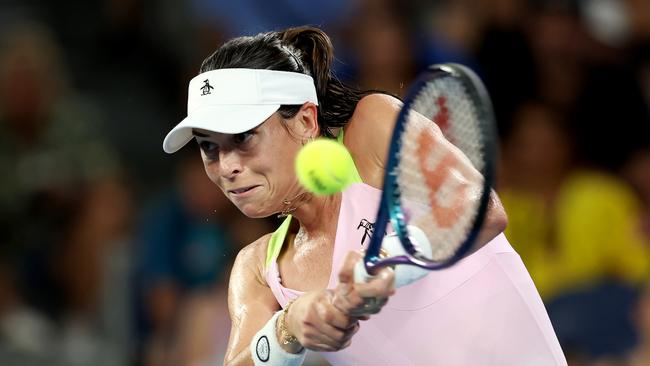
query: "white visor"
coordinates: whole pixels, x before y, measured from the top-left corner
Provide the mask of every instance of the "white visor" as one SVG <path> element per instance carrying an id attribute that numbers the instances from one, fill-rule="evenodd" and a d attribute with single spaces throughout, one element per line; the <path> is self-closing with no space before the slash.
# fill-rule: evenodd
<path id="1" fill-rule="evenodd" d="M 219 133 L 234 134 L 245 132 L 258 126 L 272 115 L 282 105 L 300 105 L 306 102 L 318 103 L 314 82 L 311 76 L 300 73 L 261 69 L 218 69 L 199 74 L 190 81 L 188 92 L 188 115 L 168 133 L 163 142 L 164 152 L 172 153 L 177 151 L 193 138 L 192 129 L 196 128 Z"/>

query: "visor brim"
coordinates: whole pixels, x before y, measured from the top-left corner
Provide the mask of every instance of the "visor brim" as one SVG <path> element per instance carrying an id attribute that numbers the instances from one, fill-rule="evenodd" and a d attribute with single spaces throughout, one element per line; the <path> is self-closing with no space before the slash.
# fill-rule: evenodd
<path id="1" fill-rule="evenodd" d="M 165 138 L 163 144 L 163 148 L 165 152 L 170 154 L 176 152 L 190 141 L 193 138 L 192 129 L 200 129 L 217 133 L 232 134 L 236 134 L 248 131 L 258 126 L 265 121 L 275 112 L 279 109 L 280 105 L 223 105 L 221 106 L 207 106 L 193 111 L 169 132 Z"/>

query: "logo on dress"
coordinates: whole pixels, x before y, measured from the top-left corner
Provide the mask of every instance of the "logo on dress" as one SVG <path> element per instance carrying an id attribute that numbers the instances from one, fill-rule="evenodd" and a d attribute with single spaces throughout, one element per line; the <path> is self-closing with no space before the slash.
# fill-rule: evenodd
<path id="1" fill-rule="evenodd" d="M 200 88 L 202 92 L 202 96 L 204 95 L 211 94 L 210 90 L 215 88 L 209 84 L 209 79 L 207 79 L 203 81 L 205 84 Z"/>
<path id="2" fill-rule="evenodd" d="M 270 354 L 270 347 L 268 339 L 266 336 L 263 336 L 258 339 L 256 346 L 256 352 L 258 359 L 262 361 L 262 362 L 266 362 L 269 360 Z"/>
<path id="3" fill-rule="evenodd" d="M 370 222 L 366 219 L 362 219 L 359 224 L 357 228 L 357 230 L 361 229 L 362 227 L 364 230 L 364 234 L 361 241 L 361 247 L 365 243 L 366 239 L 370 237 L 373 233 L 374 225 L 374 223 Z"/>

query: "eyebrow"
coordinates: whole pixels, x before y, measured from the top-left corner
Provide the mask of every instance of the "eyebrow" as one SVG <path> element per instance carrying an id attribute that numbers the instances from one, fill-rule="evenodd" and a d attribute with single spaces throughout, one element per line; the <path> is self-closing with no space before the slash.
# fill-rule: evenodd
<path id="1" fill-rule="evenodd" d="M 192 129 L 192 134 L 197 137 L 201 137 L 205 138 L 209 137 L 209 135 L 196 131 L 198 130 Z"/>

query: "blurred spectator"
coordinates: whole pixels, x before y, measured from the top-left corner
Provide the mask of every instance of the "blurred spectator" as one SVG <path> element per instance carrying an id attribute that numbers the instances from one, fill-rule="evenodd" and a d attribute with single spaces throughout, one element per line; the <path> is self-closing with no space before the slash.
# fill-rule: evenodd
<path id="1" fill-rule="evenodd" d="M 174 28 L 166 27 L 161 13 L 172 6 L 170 1 L 152 3 L 135 0 L 102 0 L 95 11 L 99 14 L 93 19 L 92 33 L 79 37 L 78 61 L 84 63 L 78 72 L 83 89 L 99 102 L 112 126 L 106 131 L 106 135 L 122 158 L 129 160 L 128 173 L 135 178 L 133 182 L 138 193 L 162 187 L 168 176 L 167 172 L 172 166 L 159 149 L 169 120 L 186 112 L 186 66 L 193 55 L 187 48 L 193 45 L 193 34 L 190 20 Z M 173 8 L 179 20 L 187 16 L 186 3 L 180 2 Z M 180 33 L 185 39 L 182 44 L 171 43 L 169 37 L 180 38 Z M 81 15 L 74 12 L 77 21 Z"/>
<path id="2" fill-rule="evenodd" d="M 419 0 L 410 5 L 398 5 L 402 7 L 407 7 L 412 18 L 417 19 L 416 28 L 421 36 L 418 37 L 424 48 L 423 56 L 427 63 L 458 62 L 473 68 L 477 68 L 475 57 L 475 52 L 481 40 L 481 33 L 484 27 L 485 15 L 482 11 L 482 3 L 472 0 L 449 0 L 433 1 Z"/>
<path id="3" fill-rule="evenodd" d="M 650 143 L 649 145 L 635 152 L 626 163 L 623 170 L 623 174 L 636 191 L 642 202 L 643 210 L 641 225 L 641 230 L 647 238 L 650 238 Z"/>
<path id="4" fill-rule="evenodd" d="M 501 196 L 509 216 L 509 223 L 506 233 L 521 256 L 549 308 L 549 312 L 561 342 L 565 342 L 566 350 L 575 347 L 591 356 L 621 352 L 633 342 L 633 335 L 626 315 L 636 286 L 650 278 L 650 245 L 641 232 L 641 205 L 636 195 L 624 182 L 612 176 L 592 170 L 578 169 L 572 163 L 573 146 L 562 115 L 546 105 L 538 103 L 526 103 L 516 114 L 513 129 L 505 144 L 503 157 L 505 169 Z"/>
<path id="5" fill-rule="evenodd" d="M 351 60 L 353 64 L 354 82 L 362 89 L 371 89 L 387 91 L 395 95 L 403 97 L 409 84 L 415 76 L 419 67 L 417 44 L 415 40 L 405 11 L 397 1 L 391 0 L 382 0 L 378 1 L 362 1 L 355 13 L 357 20 L 346 27 L 346 31 Z"/>
<path id="6" fill-rule="evenodd" d="M 0 187 L 0 201 L 6 217 L 30 206 L 29 199 L 35 199 L 38 194 L 44 194 L 53 199 L 58 197 L 63 198 L 75 184 L 102 177 L 115 171 L 117 167 L 115 155 L 99 137 L 103 131 L 97 110 L 77 96 L 70 92 L 58 47 L 47 30 L 36 24 L 22 24 L 4 32 L 0 57 L 0 162 L 5 170 L 13 173 L 6 176 Z"/>
<path id="7" fill-rule="evenodd" d="M 493 103 L 500 134 L 504 135 L 510 130 L 512 121 L 513 115 L 520 105 L 535 95 L 536 91 L 536 75 L 532 47 L 527 36 L 527 32 L 532 15 L 529 2 L 514 0 L 488 0 L 480 2 L 485 24 L 481 39 L 477 46 L 476 55 L 479 65 L 479 70 L 489 92 Z"/>
<path id="8" fill-rule="evenodd" d="M 2 34 L 0 58 L 0 162 L 7 173 L 0 186 L 1 241 L 11 249 L 15 263 L 9 277 L 13 279 L 13 308 L 6 312 L 4 319 L 9 328 L 24 329 L 23 342 L 33 336 L 33 344 L 46 343 L 46 348 L 24 349 L 26 357 L 36 356 L 72 365 L 91 363 L 98 364 L 125 361 L 129 357 L 124 348 L 111 343 L 126 334 L 110 339 L 109 332 L 101 327 L 102 276 L 107 258 L 105 254 L 112 251 L 127 235 L 130 210 L 130 195 L 124 184 L 117 156 L 102 138 L 101 114 L 89 102 L 80 97 L 69 84 L 59 47 L 48 30 L 37 23 L 17 23 Z M 125 296 L 126 292 L 110 293 L 112 304 Z M 126 318 L 122 316 L 120 325 L 125 329 Z M 126 289 L 126 279 L 122 279 L 122 290 Z"/>
<path id="9" fill-rule="evenodd" d="M 536 6 L 530 20 L 528 35 L 532 50 L 534 59 L 536 82 L 536 96 L 556 108 L 564 110 L 570 110 L 582 87 L 586 71 L 584 67 L 585 49 L 590 40 L 580 21 L 574 2 L 562 0 L 558 1 L 545 1 L 535 2 Z"/>
<path id="10" fill-rule="evenodd" d="M 649 85 L 643 78 L 644 70 L 648 69 L 648 58 L 647 49 L 650 39 L 647 14 L 649 8 L 646 2 L 640 1 L 584 0 L 577 3 L 572 13 L 579 22 L 571 22 L 574 31 L 566 33 L 561 39 L 565 40 L 562 54 L 569 56 L 563 65 L 557 65 L 557 70 L 565 69 L 565 73 L 578 74 L 581 81 L 575 83 L 576 89 L 557 83 L 571 79 L 566 74 L 556 81 L 550 80 L 549 85 L 555 82 L 557 90 L 552 93 L 563 92 L 572 99 L 564 108 L 572 114 L 571 125 L 574 130 L 581 162 L 617 173 L 632 153 L 650 141 L 650 113 L 648 94 Z M 569 33 L 573 33 L 575 38 L 570 38 Z M 553 59 L 549 53 L 545 58 Z"/>

